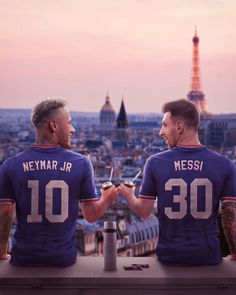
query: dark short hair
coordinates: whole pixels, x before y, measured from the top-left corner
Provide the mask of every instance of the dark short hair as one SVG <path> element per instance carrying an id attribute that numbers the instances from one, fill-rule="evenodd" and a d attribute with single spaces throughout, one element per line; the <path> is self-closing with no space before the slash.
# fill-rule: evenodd
<path id="1" fill-rule="evenodd" d="M 170 112 L 171 116 L 175 118 L 180 118 L 184 120 L 187 125 L 188 126 L 195 129 L 196 130 L 198 130 L 200 119 L 200 117 L 199 112 L 194 103 L 186 99 L 181 99 L 169 102 L 168 102 L 164 104 L 162 109 L 163 113 Z"/>
<path id="2" fill-rule="evenodd" d="M 49 98 L 44 100 L 35 106 L 32 112 L 32 122 L 36 128 L 40 126 L 40 124 L 45 122 L 45 120 L 49 118 L 53 113 L 59 109 L 65 107 L 67 104 L 66 100 L 59 98 Z"/>

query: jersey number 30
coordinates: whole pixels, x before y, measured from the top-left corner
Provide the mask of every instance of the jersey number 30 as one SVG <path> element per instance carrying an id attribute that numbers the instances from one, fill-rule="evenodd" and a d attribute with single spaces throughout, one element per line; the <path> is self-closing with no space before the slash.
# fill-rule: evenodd
<path id="1" fill-rule="evenodd" d="M 212 184 L 209 179 L 205 178 L 198 178 L 193 180 L 190 184 L 190 213 L 194 218 L 199 219 L 205 219 L 209 218 L 212 213 Z M 173 195 L 173 203 L 179 203 L 179 211 L 175 211 L 170 207 L 165 207 L 165 214 L 171 219 L 182 219 L 187 213 L 187 201 L 186 201 L 188 185 L 183 179 L 177 178 L 178 179 L 171 178 L 166 182 L 165 187 L 165 191 L 171 191 L 173 187 L 179 187 L 180 190 L 179 195 Z M 198 210 L 198 197 L 204 199 L 205 203 L 205 207 L 204 211 Z M 205 188 L 205 195 L 198 196 L 198 189 L 200 186 Z"/>
<path id="2" fill-rule="evenodd" d="M 61 180 L 50 180 L 45 187 L 45 216 L 50 222 L 54 223 L 56 222 L 61 223 L 65 221 L 68 217 L 68 210 L 69 192 L 68 185 L 65 181 Z M 27 215 L 27 222 L 31 223 L 36 222 L 42 222 L 42 215 L 39 214 L 39 180 L 28 180 L 28 188 L 31 188 L 31 211 L 30 215 Z M 61 193 L 61 214 L 53 214 L 53 189 L 60 189 Z"/>

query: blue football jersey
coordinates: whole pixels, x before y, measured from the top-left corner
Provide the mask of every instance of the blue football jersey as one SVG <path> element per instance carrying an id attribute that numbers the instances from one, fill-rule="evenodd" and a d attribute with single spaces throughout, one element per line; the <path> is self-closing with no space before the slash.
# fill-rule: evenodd
<path id="1" fill-rule="evenodd" d="M 227 158 L 217 153 L 210 150 L 206 146 L 190 147 L 178 146 L 170 150 L 151 156 L 147 161 L 145 165 L 142 185 L 140 191 L 139 198 L 150 198 L 157 199 L 158 215 L 160 227 L 159 241 L 157 247 L 157 255 L 160 261 L 167 264 L 176 265 L 188 265 L 217 264 L 222 260 L 218 235 L 219 233 L 217 219 L 220 201 L 224 200 L 224 197 L 231 197 L 236 201 L 236 173 L 235 164 Z"/>
<path id="2" fill-rule="evenodd" d="M 13 157 L 6 160 L 0 168 L 0 202 L 11 202 L 16 204 L 17 220 L 17 225 L 14 237 L 10 263 L 17 265 L 56 265 L 65 266 L 73 264 L 76 259 L 77 253 L 75 237 L 75 229 L 79 202 L 92 202 L 98 200 L 94 182 L 93 168 L 90 162 L 85 156 L 57 146 L 47 148 L 33 145 L 30 149 Z"/>

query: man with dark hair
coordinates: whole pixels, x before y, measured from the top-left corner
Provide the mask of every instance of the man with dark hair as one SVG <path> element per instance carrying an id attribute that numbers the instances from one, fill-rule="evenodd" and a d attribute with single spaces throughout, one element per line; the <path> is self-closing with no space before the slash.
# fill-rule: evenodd
<path id="1" fill-rule="evenodd" d="M 217 218 L 220 202 L 222 202 L 222 222 L 231 253 L 228 258 L 236 261 L 236 172 L 235 165 L 227 158 L 210 150 L 201 144 L 198 138 L 199 114 L 194 104 L 186 99 L 181 99 L 173 102 L 166 103 L 163 108 L 164 115 L 162 121 L 162 126 L 159 133 L 168 146 L 169 150 L 153 155 L 146 161 L 141 189 L 137 200 L 134 194 L 134 189 L 129 188 L 123 184 L 118 189 L 120 193 L 129 203 L 135 213 L 144 218 L 152 212 L 155 199 L 157 198 L 160 231 L 157 252 L 158 259 L 163 263 L 171 265 L 197 265 L 218 264 L 222 260 L 218 235 L 219 233 Z"/>
<path id="2" fill-rule="evenodd" d="M 71 146 L 70 141 L 75 130 L 71 122 L 71 116 L 66 107 L 66 101 L 61 99 L 47 99 L 38 104 L 34 109 L 32 115 L 32 121 L 36 129 L 36 142 L 27 150 L 5 161 L 0 168 L 0 259 L 10 259 L 11 264 L 22 266 L 54 265 L 61 266 L 67 266 L 73 264 L 76 260 L 77 253 L 75 237 L 75 229 L 79 202 L 84 216 L 89 222 L 93 222 L 102 216 L 117 195 L 117 188 L 113 186 L 107 190 L 102 192 L 102 197 L 98 200 L 94 182 L 93 168 L 87 157 L 69 150 Z M 11 256 L 7 254 L 7 248 L 14 204 L 16 204 L 17 227 L 15 231 Z"/>
<path id="3" fill-rule="evenodd" d="M 165 103 L 162 109 L 162 112 L 165 113 L 170 112 L 172 116 L 172 118 L 178 119 L 178 118 L 183 120 L 184 119 L 186 125 L 190 127 L 197 131 L 199 126 L 200 117 L 195 105 L 189 101 L 185 99 L 181 99 L 179 100 L 174 101 L 166 103 Z"/>

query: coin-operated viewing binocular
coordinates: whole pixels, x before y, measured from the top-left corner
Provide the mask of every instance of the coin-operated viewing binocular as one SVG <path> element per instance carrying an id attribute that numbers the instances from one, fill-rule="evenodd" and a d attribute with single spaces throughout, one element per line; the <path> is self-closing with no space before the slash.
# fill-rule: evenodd
<path id="1" fill-rule="evenodd" d="M 112 180 L 113 168 L 113 166 L 111 169 L 110 176 L 108 181 L 103 183 L 102 185 L 102 189 L 105 190 L 111 187 L 114 184 L 110 181 Z M 141 169 L 137 174 L 132 180 L 128 180 L 123 182 L 124 184 L 125 185 L 130 188 L 132 188 L 134 185 L 134 181 L 137 179 L 141 172 Z M 119 184 L 115 184 L 115 186 L 119 186 L 121 184 L 117 183 Z"/>

